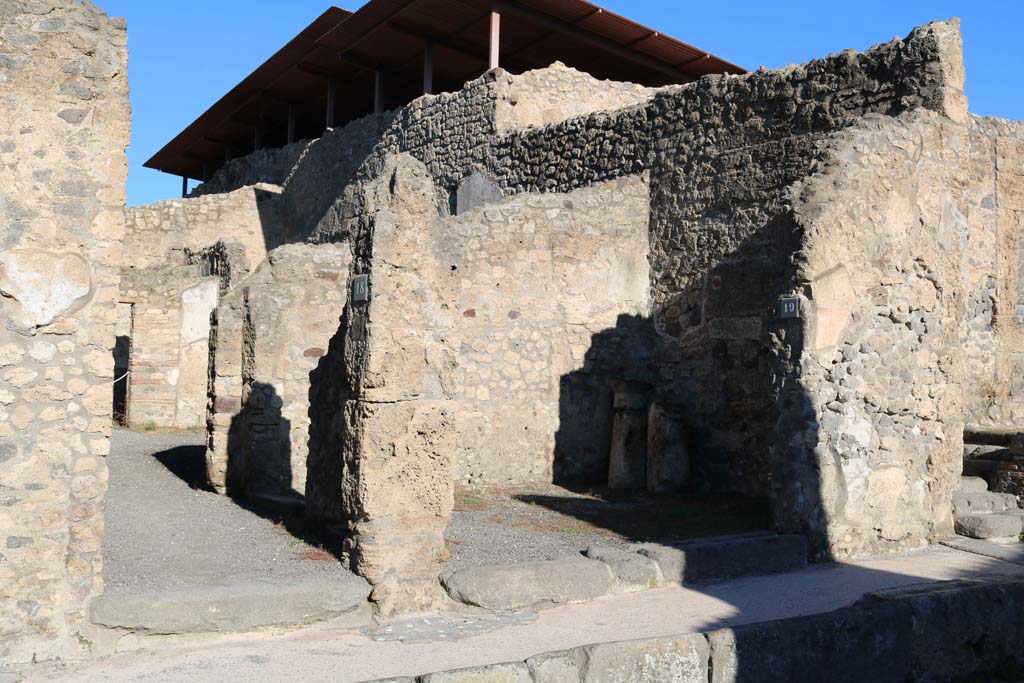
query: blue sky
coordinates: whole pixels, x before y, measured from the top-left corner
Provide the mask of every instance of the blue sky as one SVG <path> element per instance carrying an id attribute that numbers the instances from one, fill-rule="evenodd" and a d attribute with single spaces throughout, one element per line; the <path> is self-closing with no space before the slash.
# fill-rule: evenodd
<path id="1" fill-rule="evenodd" d="M 683 0 L 604 0 L 603 6 L 751 69 L 762 65 L 772 69 L 853 47 L 859 49 L 906 34 L 915 26 L 937 18 L 961 17 L 963 25 L 971 111 L 979 114 L 1024 120 L 1024 91 L 1021 87 L 1024 59 L 1017 44 L 1024 19 L 1024 3 L 1019 0 L 862 0 L 856 3 L 813 0 L 734 0 L 712 3 Z M 128 201 L 134 205 L 180 196 L 181 179 L 141 167 L 150 156 L 329 6 L 329 0 L 173 0 L 96 0 L 107 12 L 128 19 L 134 136 L 129 151 L 130 170 Z M 334 4 L 355 11 L 362 2 L 343 0 Z"/>

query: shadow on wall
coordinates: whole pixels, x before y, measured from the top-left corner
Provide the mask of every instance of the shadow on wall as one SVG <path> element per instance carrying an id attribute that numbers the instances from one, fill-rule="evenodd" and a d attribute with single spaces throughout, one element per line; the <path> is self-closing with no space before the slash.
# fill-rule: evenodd
<path id="1" fill-rule="evenodd" d="M 272 385 L 255 381 L 245 389 L 241 410 L 233 418 L 229 433 L 227 474 L 228 494 L 234 498 L 242 499 L 256 495 L 285 495 L 291 490 L 292 476 L 290 434 L 290 421 L 282 416 L 283 401 Z"/>
<path id="2" fill-rule="evenodd" d="M 241 411 L 233 418 L 229 433 L 227 479 L 229 496 L 238 506 L 284 527 L 292 536 L 341 560 L 343 538 L 307 515 L 304 497 L 292 491 L 292 471 L 290 438 L 291 422 L 282 415 L 282 400 L 273 385 L 255 381 L 247 390 Z M 201 477 L 206 480 L 204 452 Z"/>
<path id="3" fill-rule="evenodd" d="M 353 396 L 353 384 L 346 361 L 346 339 L 349 326 L 349 309 L 347 304 L 339 321 L 339 326 L 329 343 L 327 351 L 319 360 L 317 367 L 310 372 L 309 405 L 310 420 L 306 486 L 306 505 L 310 515 L 328 524 L 340 525 L 346 517 L 343 483 L 346 464 L 344 437 L 346 430 L 346 405 Z"/>

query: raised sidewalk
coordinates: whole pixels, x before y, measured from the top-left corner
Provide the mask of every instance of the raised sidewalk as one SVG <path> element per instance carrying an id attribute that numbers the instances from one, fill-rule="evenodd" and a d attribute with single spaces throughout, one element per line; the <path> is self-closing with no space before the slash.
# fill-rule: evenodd
<path id="1" fill-rule="evenodd" d="M 829 612 L 852 605 L 867 594 L 930 582 L 1003 577 L 1024 580 L 1024 565 L 937 546 L 917 553 L 840 565 L 817 566 L 787 574 L 750 578 L 694 588 L 668 588 L 607 597 L 584 604 L 570 605 L 543 612 L 531 619 L 512 620 L 513 624 L 456 640 L 442 628 L 431 638 L 432 624 L 421 621 L 412 640 L 378 639 L 357 630 L 310 630 L 288 634 L 226 636 L 202 645 L 155 652 L 133 652 L 82 665 L 42 665 L 25 672 L 27 683 L 64 682 L 124 683 L 143 680 L 149 683 L 215 683 L 239 679 L 251 683 L 340 683 L 425 674 L 505 662 L 521 662 L 537 655 L 600 643 L 658 638 Z"/>

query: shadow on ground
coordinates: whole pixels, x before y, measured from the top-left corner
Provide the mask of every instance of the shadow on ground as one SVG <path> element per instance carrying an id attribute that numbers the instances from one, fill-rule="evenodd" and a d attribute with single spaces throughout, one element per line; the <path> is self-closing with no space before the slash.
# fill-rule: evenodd
<path id="1" fill-rule="evenodd" d="M 297 505 L 276 505 L 270 500 L 248 495 L 243 491 L 229 491 L 228 498 L 239 508 L 269 521 L 308 547 L 299 553 L 301 559 L 341 562 L 344 538 L 306 516 L 301 497 L 296 496 Z M 206 450 L 204 446 L 181 446 L 154 453 L 153 457 L 169 471 L 194 490 L 213 492 L 207 483 L 206 462 Z"/>

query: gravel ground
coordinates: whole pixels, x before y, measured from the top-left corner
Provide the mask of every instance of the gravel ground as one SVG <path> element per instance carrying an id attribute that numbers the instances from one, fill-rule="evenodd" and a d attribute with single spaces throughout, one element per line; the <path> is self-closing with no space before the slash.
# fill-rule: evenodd
<path id="1" fill-rule="evenodd" d="M 104 574 L 108 591 L 154 591 L 202 585 L 221 585 L 261 579 L 281 580 L 340 577 L 350 575 L 333 557 L 313 549 L 272 521 L 239 506 L 229 498 L 191 487 L 188 482 L 202 481 L 204 436 L 188 434 L 140 433 L 119 430 L 114 433 L 109 461 L 110 481 L 106 504 L 104 551 Z"/>
<path id="2" fill-rule="evenodd" d="M 677 496 L 656 496 L 614 493 L 597 489 L 589 492 L 572 491 L 554 485 L 519 489 L 459 490 L 456 496 L 456 510 L 445 534 L 451 556 L 447 569 L 453 571 L 469 567 L 544 561 L 578 555 L 591 546 L 627 547 L 637 542 L 670 541 L 763 530 L 768 528 L 767 505 L 738 497 L 692 494 Z"/>

